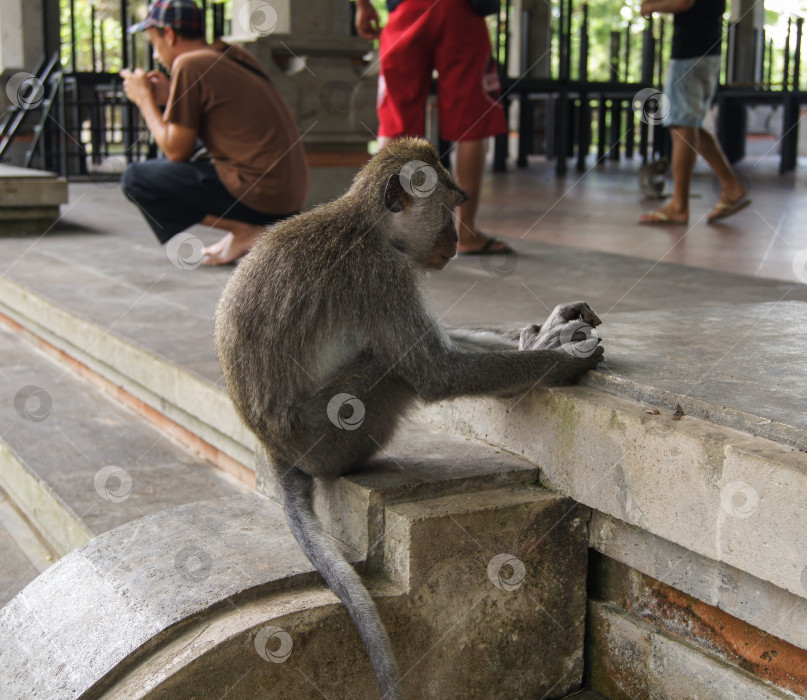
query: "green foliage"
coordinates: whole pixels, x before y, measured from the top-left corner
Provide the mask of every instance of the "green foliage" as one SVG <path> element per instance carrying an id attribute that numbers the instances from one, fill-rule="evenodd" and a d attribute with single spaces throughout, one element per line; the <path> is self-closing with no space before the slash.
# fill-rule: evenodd
<path id="1" fill-rule="evenodd" d="M 97 65 L 93 66 L 92 53 L 93 24 L 91 20 L 92 14 L 91 3 L 87 0 L 73 0 L 74 11 L 73 22 L 75 29 L 75 54 L 76 66 L 72 65 L 71 23 L 70 0 L 60 0 L 60 18 L 61 62 L 65 69 L 83 71 L 103 70 L 117 73 L 122 67 L 121 58 L 122 35 L 119 18 L 114 15 L 119 9 L 118 3 L 95 1 L 94 35 Z M 103 32 L 103 39 L 105 63 L 102 67 L 101 36 Z"/>

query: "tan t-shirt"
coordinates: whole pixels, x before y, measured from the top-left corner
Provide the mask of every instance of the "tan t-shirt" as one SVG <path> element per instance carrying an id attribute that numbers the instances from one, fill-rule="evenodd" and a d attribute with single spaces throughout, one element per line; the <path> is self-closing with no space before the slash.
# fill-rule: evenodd
<path id="1" fill-rule="evenodd" d="M 172 66 L 170 92 L 164 114 L 167 121 L 195 129 L 212 157 L 217 173 L 226 189 L 242 203 L 262 213 L 282 215 L 302 210 L 309 188 L 309 175 L 302 142 L 290 111 L 277 90 L 271 82 L 235 61 L 235 57 L 254 66 L 265 75 L 260 63 L 243 48 L 219 42 L 208 47 L 182 54 L 176 58 Z"/>

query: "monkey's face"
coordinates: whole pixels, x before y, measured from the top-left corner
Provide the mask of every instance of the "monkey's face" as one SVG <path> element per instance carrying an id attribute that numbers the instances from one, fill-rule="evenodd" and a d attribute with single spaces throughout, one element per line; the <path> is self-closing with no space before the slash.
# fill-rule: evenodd
<path id="1" fill-rule="evenodd" d="M 418 264 L 428 269 L 442 270 L 452 258 L 456 256 L 457 250 L 458 236 L 454 219 L 453 213 L 449 213 L 448 217 L 443 226 L 438 233 L 430 252 L 429 252 L 422 258 L 417 260 Z"/>

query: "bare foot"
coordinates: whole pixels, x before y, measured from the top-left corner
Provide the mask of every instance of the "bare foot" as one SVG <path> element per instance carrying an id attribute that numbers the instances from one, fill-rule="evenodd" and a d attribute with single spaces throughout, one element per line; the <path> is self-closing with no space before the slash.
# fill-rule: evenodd
<path id="1" fill-rule="evenodd" d="M 486 254 L 508 253 L 513 252 L 511 247 L 504 241 L 496 239 L 481 232 L 477 231 L 464 242 L 460 241 L 457 249 L 459 254 L 471 254 L 484 252 Z"/>
<path id="2" fill-rule="evenodd" d="M 229 242 L 233 239 L 233 233 L 228 233 L 214 244 L 210 246 L 204 247 L 202 252 L 206 256 L 213 255 L 217 255 L 221 253 Z"/>
<path id="3" fill-rule="evenodd" d="M 258 226 L 254 226 L 239 232 L 237 235 L 231 232 L 226 234 L 222 239 L 213 245 L 203 249 L 204 258 L 203 265 L 212 266 L 228 264 L 236 261 L 248 253 L 265 228 Z"/>

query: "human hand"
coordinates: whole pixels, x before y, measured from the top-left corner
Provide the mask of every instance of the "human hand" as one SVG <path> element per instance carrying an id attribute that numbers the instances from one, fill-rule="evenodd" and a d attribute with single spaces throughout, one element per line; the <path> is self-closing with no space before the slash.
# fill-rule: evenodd
<path id="1" fill-rule="evenodd" d="M 369 0 L 356 0 L 356 9 L 355 24 L 358 34 L 364 38 L 371 39 L 377 39 L 380 35 L 379 18 L 377 12 Z"/>
<path id="2" fill-rule="evenodd" d="M 152 98 L 152 88 L 147 74 L 142 68 L 137 68 L 133 71 L 126 69 L 122 69 L 119 74 L 123 80 L 123 86 L 127 98 L 139 106 L 146 100 Z"/>
<path id="3" fill-rule="evenodd" d="M 156 70 L 152 70 L 147 74 L 149 79 L 156 104 L 161 107 L 167 104 L 170 91 L 170 80 L 166 74 Z"/>
<path id="4" fill-rule="evenodd" d="M 652 4 L 649 0 L 644 0 L 641 4 L 640 8 L 640 12 L 642 16 L 647 17 L 651 17 L 653 13 Z"/>

